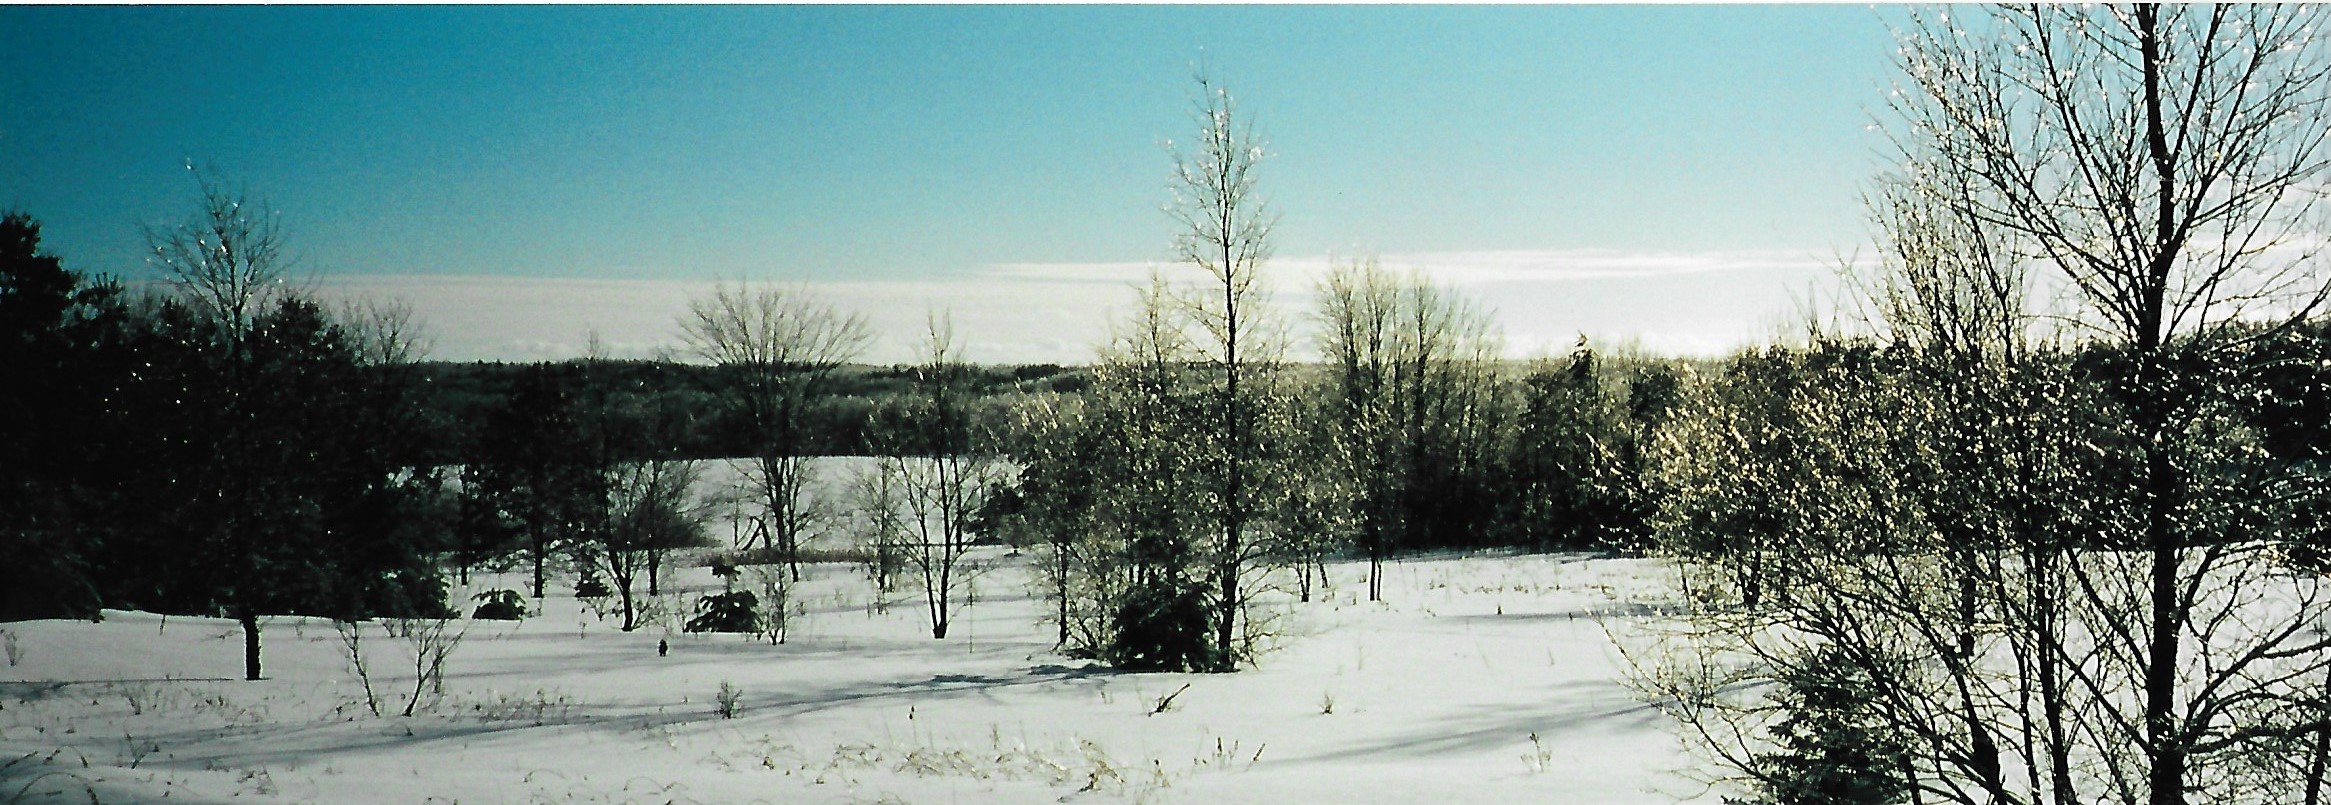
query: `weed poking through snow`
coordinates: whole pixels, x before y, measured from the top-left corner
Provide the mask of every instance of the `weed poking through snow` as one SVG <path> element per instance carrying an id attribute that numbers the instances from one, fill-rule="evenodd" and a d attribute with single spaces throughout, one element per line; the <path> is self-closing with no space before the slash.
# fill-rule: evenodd
<path id="1" fill-rule="evenodd" d="M 1538 734 L 1534 731 L 1528 734 L 1528 739 L 1532 747 L 1530 752 L 1522 756 L 1531 773 L 1543 773 L 1550 767 L 1552 752 L 1542 742 Z"/>
<path id="2" fill-rule="evenodd" d="M 734 719 L 742 691 L 731 683 L 725 680 L 720 683 L 715 699 L 717 715 L 724 719 Z"/>
<path id="3" fill-rule="evenodd" d="M 1178 689 L 1156 700 L 1150 715 L 1162 714 L 1171 710 L 1179 696 L 1191 688 L 1191 683 L 1186 683 Z"/>

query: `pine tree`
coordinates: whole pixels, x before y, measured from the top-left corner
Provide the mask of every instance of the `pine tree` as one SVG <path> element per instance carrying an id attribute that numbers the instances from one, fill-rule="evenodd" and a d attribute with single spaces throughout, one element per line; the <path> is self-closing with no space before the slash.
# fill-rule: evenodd
<path id="1" fill-rule="evenodd" d="M 1909 763 L 1909 749 L 1875 717 L 1869 673 L 1838 651 L 1827 650 L 1786 674 L 1776 703 L 1787 713 L 1770 731 L 1778 750 L 1759 756 L 1756 771 L 1761 790 L 1758 796 L 1742 805 L 1889 805 L 1907 800 L 1912 784 L 1902 776 Z"/>
<path id="2" fill-rule="evenodd" d="M 0 213 L 0 379 L 0 481 L 0 554 L 16 558 L 0 566 L 0 619 L 24 617 L 95 616 L 100 602 L 86 569 L 100 530 L 87 512 L 99 506 L 92 474 L 103 465 L 102 451 L 88 449 L 85 441 L 100 438 L 98 413 L 105 379 L 120 363 L 119 334 L 126 314 L 117 285 L 66 270 L 58 258 L 41 251 L 39 224 L 25 213 Z"/>

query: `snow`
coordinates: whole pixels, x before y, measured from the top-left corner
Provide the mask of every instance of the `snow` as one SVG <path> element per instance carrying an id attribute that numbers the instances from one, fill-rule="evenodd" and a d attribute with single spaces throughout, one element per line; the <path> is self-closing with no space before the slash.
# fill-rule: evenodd
<path id="1" fill-rule="evenodd" d="M 975 599 L 946 641 L 930 640 L 920 598 L 901 590 L 883 608 L 858 567 L 813 564 L 794 598 L 803 607 L 786 644 L 675 631 L 691 600 L 721 584 L 702 567 L 676 567 L 648 627 L 626 634 L 554 585 L 544 613 L 520 622 L 473 621 L 448 662 L 443 696 L 409 719 L 396 716 L 413 684 L 412 655 L 376 624 L 362 642 L 386 718 L 370 715 L 337 633 L 327 621 L 277 617 L 264 623 L 265 681 L 241 682 L 240 630 L 230 621 L 107 611 L 103 622 L 41 621 L 0 625 L 16 639 L 15 661 L 0 674 L 0 797 L 32 801 L 169 801 L 1118 802 L 1714 802 L 1719 794 L 1689 780 L 1691 760 L 1663 717 L 1629 690 L 1608 630 L 1627 630 L 1666 588 L 1661 565 L 1640 560 L 1528 555 L 1434 556 L 1388 564 L 1385 603 L 1364 602 L 1363 564 L 1330 565 L 1336 587 L 1324 602 L 1274 601 L 1277 638 L 1254 666 L 1231 675 L 1126 674 L 1054 653 L 1027 559 L 984 548 Z M 456 594 L 522 586 L 522 570 L 479 578 Z M 723 682 L 741 690 L 733 719 L 714 712 Z"/>

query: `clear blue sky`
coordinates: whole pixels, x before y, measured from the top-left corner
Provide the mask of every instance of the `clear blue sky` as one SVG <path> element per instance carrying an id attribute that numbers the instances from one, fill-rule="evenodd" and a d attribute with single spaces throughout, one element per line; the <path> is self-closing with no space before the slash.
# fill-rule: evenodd
<path id="1" fill-rule="evenodd" d="M 1892 72 L 1884 13 L 1862 6 L 1587 7 L 909 7 L 0 8 L 0 204 L 35 214 L 51 249 L 79 269 L 143 277 L 138 226 L 182 217 L 192 191 L 183 162 L 209 163 L 279 207 L 305 266 L 316 274 L 695 281 L 744 275 L 825 283 L 950 281 L 1017 264 L 1139 264 L 1167 257 L 1165 139 L 1188 136 L 1192 68 L 1203 62 L 1253 117 L 1275 146 L 1262 181 L 1282 219 L 1278 253 L 1293 259 L 1362 252 L 1399 256 L 1457 252 L 1784 253 L 1824 259 L 1866 240 L 1858 199 L 1879 145 L 1867 126 Z M 1615 289 L 1612 305 L 1651 304 Z"/>

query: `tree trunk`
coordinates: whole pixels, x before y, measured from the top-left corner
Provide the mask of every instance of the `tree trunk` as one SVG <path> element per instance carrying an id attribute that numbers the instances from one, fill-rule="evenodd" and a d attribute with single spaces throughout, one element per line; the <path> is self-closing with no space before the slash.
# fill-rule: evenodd
<path id="1" fill-rule="evenodd" d="M 2152 805 L 2183 805 L 2188 751 L 2173 722 L 2181 628 L 2186 619 L 2179 605 L 2177 572 L 2181 551 L 2173 520 L 2177 484 L 2167 442 L 2171 435 L 2159 396 L 2169 392 L 2163 346 L 2164 300 L 2172 267 L 2182 245 L 2176 221 L 2177 187 L 2176 158 L 2169 148 L 2160 91 L 2161 57 L 2157 6 L 2139 5 L 2134 10 L 2142 68 L 2147 147 L 2157 186 L 2154 254 L 2143 279 L 2135 355 L 2138 374 L 2136 415 L 2146 459 L 2146 543 L 2151 552 L 2151 607 L 2144 688 L 2146 746 L 2151 755 L 2150 784 Z"/>
<path id="2" fill-rule="evenodd" d="M 538 527 L 533 531 L 532 560 L 532 588 L 533 596 L 539 603 L 545 596 L 545 539 Z"/>
<path id="3" fill-rule="evenodd" d="M 618 587 L 623 617 L 621 630 L 625 632 L 635 631 L 637 625 L 636 618 L 636 609 L 632 592 L 632 580 L 628 578 L 619 579 Z"/>
<path id="4" fill-rule="evenodd" d="M 1367 541 L 1366 550 L 1368 563 L 1367 582 L 1367 600 L 1371 602 L 1381 601 L 1381 570 L 1382 564 L 1380 547 L 1372 538 Z"/>
<path id="5" fill-rule="evenodd" d="M 2143 695 L 2146 745 L 2152 760 L 2149 776 L 2152 805 L 2183 805 L 2186 752 L 2173 724 L 2181 623 L 2177 601 L 2177 569 L 2179 556 L 2170 527 L 2168 461 L 2166 450 L 2154 442 L 2147 447 L 2153 477 L 2148 480 L 2148 542 L 2152 545 L 2150 619 Z"/>
<path id="6" fill-rule="evenodd" d="M 791 581 L 798 582 L 802 579 L 800 565 L 798 538 L 793 526 L 788 525 L 783 528 L 782 540 L 784 544 L 783 551 L 785 555 Z"/>
<path id="7" fill-rule="evenodd" d="M 256 681 L 261 679 L 260 639 L 260 630 L 255 610 L 248 606 L 238 607 L 238 619 L 244 635 L 244 660 L 246 680 Z"/>
<path id="8" fill-rule="evenodd" d="M 1058 594 L 1058 630 L 1055 649 L 1065 647 L 1069 641 L 1069 549 L 1065 540 L 1055 544 L 1056 565 L 1055 570 L 1056 590 Z"/>
<path id="9" fill-rule="evenodd" d="M 2322 792 L 2325 784 L 2327 762 L 2331 762 L 2331 672 L 2327 672 L 2324 687 L 2320 692 L 2316 708 L 2316 722 L 2310 749 L 2303 798 L 2304 805 L 2322 805 Z"/>
<path id="10" fill-rule="evenodd" d="M 1974 576 L 1974 557 L 1963 549 L 1957 558 L 1960 565 L 1958 573 L 1958 634 L 1955 649 L 1961 662 L 1971 661 L 1975 654 L 1978 605 L 1976 580 Z M 1972 541 L 1961 543 L 1971 547 Z"/>
<path id="11" fill-rule="evenodd" d="M 2056 602 L 2053 589 L 2056 555 L 2054 548 L 2042 548 L 2036 554 L 2038 560 L 2033 571 L 2035 593 L 2031 596 L 2037 618 L 2040 676 L 2040 691 L 2047 737 L 2047 755 L 2054 803 L 2070 803 L 2075 801 L 2075 792 L 2070 769 L 2071 760 L 2063 676 L 2059 655 L 2063 640 L 2056 625 Z"/>
<path id="12" fill-rule="evenodd" d="M 1237 615 L 1239 611 L 1239 563 L 1236 558 L 1241 547 L 1239 529 L 1233 525 L 1226 536 L 1226 551 L 1229 557 L 1222 562 L 1220 583 L 1221 595 L 1219 621 L 1216 628 L 1216 671 L 1229 672 L 1236 670 L 1236 661 L 1232 650 Z"/>

